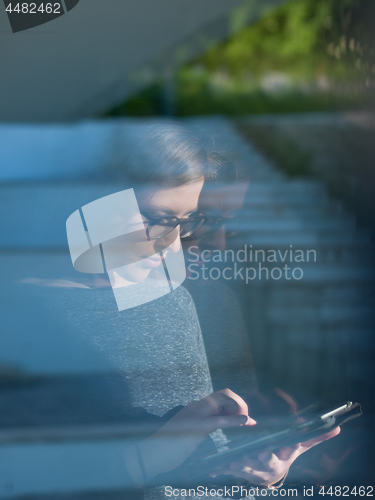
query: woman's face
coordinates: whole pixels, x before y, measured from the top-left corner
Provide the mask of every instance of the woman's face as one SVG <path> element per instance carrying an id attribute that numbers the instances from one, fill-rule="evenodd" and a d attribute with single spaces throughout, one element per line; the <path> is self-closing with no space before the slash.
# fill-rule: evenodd
<path id="1" fill-rule="evenodd" d="M 163 264 L 159 253 L 163 251 L 164 256 L 169 252 L 175 252 L 179 251 L 181 244 L 178 227 L 164 237 L 154 240 L 148 238 L 145 230 L 135 232 L 131 242 L 126 244 L 126 258 L 130 265 L 126 265 L 120 275 L 117 271 L 112 271 L 111 280 L 114 288 L 145 280 L 151 271 Z M 167 217 L 187 218 L 192 212 L 197 211 L 199 196 L 204 184 L 204 177 L 196 181 L 176 187 L 155 190 L 149 189 L 137 195 L 138 204 L 141 212 L 153 219 L 160 219 Z M 149 220 L 142 215 L 146 229 Z"/>

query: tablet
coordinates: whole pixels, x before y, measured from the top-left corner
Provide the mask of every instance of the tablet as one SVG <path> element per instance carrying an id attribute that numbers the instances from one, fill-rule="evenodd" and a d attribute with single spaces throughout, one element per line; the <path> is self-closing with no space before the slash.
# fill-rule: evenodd
<path id="1" fill-rule="evenodd" d="M 343 404 L 324 412 L 307 415 L 303 419 L 297 417 L 297 422 L 290 426 L 279 427 L 276 431 L 264 428 L 258 428 L 261 426 L 239 428 L 239 433 L 243 433 L 243 436 L 231 441 L 227 445 L 226 450 L 201 457 L 193 461 L 188 464 L 189 476 L 192 479 L 208 473 L 219 467 L 227 466 L 233 461 L 238 461 L 245 455 L 256 455 L 261 452 L 267 450 L 271 451 L 279 449 L 286 446 L 291 446 L 320 436 L 327 433 L 362 414 L 361 408 L 360 404 L 353 402 L 347 402 Z"/>

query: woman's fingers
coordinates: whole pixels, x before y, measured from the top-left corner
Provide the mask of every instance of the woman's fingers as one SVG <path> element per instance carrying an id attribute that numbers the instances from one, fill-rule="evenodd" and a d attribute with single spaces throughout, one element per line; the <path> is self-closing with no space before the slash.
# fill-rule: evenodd
<path id="1" fill-rule="evenodd" d="M 247 418 L 242 423 L 246 425 L 254 425 L 257 423 L 248 416 L 248 409 L 247 405 L 242 398 L 228 389 L 223 389 L 212 394 L 198 401 L 193 402 L 187 405 L 184 411 L 186 416 L 197 421 L 218 415 L 225 416 L 246 416 Z M 238 426 L 242 424 L 234 424 Z M 224 425 L 227 427 L 231 425 Z"/>
<path id="2" fill-rule="evenodd" d="M 208 434 L 218 429 L 223 428 L 234 427 L 243 425 L 250 426 L 256 425 L 256 422 L 248 416 L 248 407 L 242 398 L 228 389 L 223 389 L 212 394 L 198 401 L 191 402 L 184 408 L 171 418 L 167 424 L 163 426 L 160 432 L 172 434 L 181 434 L 190 433 L 198 435 Z"/>
<path id="3" fill-rule="evenodd" d="M 231 415 L 248 415 L 248 408 L 245 402 L 237 395 L 228 389 L 224 389 L 213 393 L 199 401 L 196 401 L 188 405 L 197 415 L 204 418 L 209 416 L 222 414 Z"/>
<path id="4" fill-rule="evenodd" d="M 340 433 L 341 429 L 339 426 L 328 433 L 325 434 L 313 439 L 301 443 L 302 449 L 303 447 L 303 452 L 304 452 L 320 443 L 330 439 L 336 436 Z"/>
<path id="5" fill-rule="evenodd" d="M 229 414 L 240 414 L 248 416 L 249 413 L 247 404 L 245 402 L 241 397 L 229 389 L 227 388 L 217 392 L 217 393 L 213 393 L 213 396 L 217 394 L 219 398 L 222 397 L 223 411 Z"/>
<path id="6" fill-rule="evenodd" d="M 301 445 L 300 444 L 296 444 L 292 446 L 287 446 L 280 449 L 276 452 L 275 452 L 278 458 L 283 461 L 290 460 L 299 455 L 300 453 L 300 449 Z"/>
<path id="7" fill-rule="evenodd" d="M 262 453 L 258 456 L 258 460 L 264 465 L 266 469 L 270 471 L 276 468 L 278 465 L 280 461 L 276 454 L 275 453 L 266 451 Z"/>
<path id="8" fill-rule="evenodd" d="M 222 429 L 232 427 L 240 426 L 246 424 L 248 419 L 249 418 L 244 415 L 227 416 L 225 415 L 223 416 L 215 416 L 206 419 L 202 421 L 198 425 L 201 430 L 206 433 L 210 433 L 218 429 Z"/>
<path id="9" fill-rule="evenodd" d="M 255 485 L 264 486 L 274 484 L 284 477 L 289 469 L 290 464 L 289 461 L 281 461 L 276 454 L 270 451 L 266 451 L 258 455 L 260 456 L 256 459 L 245 457 L 240 461 L 230 463 L 228 467 L 222 467 L 215 470 L 210 473 L 211 478 L 220 475 L 229 475 L 244 479 Z"/>
<path id="10" fill-rule="evenodd" d="M 275 475 L 267 471 L 263 471 L 258 469 L 253 469 L 249 466 L 245 466 L 238 470 L 230 469 L 220 469 L 210 473 L 210 477 L 214 478 L 220 475 L 227 475 L 236 477 L 247 481 L 251 483 L 255 486 L 264 487 L 276 483 L 285 475 L 285 471 L 284 473 Z"/>
<path id="11" fill-rule="evenodd" d="M 206 435 L 218 429 L 221 429 L 240 426 L 246 424 L 248 417 L 241 415 L 220 415 L 218 416 L 214 416 L 194 421 L 186 420 L 179 422 L 174 426 L 164 430 L 164 432 L 168 430 L 170 434 L 185 434 L 189 433 L 193 436 L 201 436 Z"/>

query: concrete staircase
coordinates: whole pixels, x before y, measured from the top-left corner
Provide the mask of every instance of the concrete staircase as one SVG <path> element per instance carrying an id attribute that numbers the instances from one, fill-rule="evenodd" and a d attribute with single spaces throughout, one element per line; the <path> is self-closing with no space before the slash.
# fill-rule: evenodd
<path id="1" fill-rule="evenodd" d="M 373 248 L 369 233 L 356 227 L 355 217 L 347 212 L 340 201 L 331 199 L 324 183 L 311 178 L 290 178 L 279 171 L 242 138 L 229 121 L 208 119 L 196 121 L 214 137 L 217 146 L 230 152 L 250 169 L 251 181 L 241 219 L 237 224 L 237 237 L 230 240 L 230 247 L 239 249 L 253 244 L 253 256 L 256 249 L 273 249 L 283 254 L 292 247 L 294 251 L 301 248 L 305 255 L 308 250 L 316 250 L 316 261 L 288 264 L 303 269 L 303 278 L 299 280 L 275 280 L 255 279 L 246 285 L 241 280 L 232 283 L 243 303 L 248 325 L 254 360 L 258 373 L 262 374 L 266 384 L 283 385 L 304 390 L 310 397 L 332 399 L 356 398 L 360 401 L 368 401 L 373 391 L 372 365 L 375 352 L 373 339 L 373 309 L 374 283 Z M 270 268 L 280 264 L 266 262 L 261 265 Z"/>

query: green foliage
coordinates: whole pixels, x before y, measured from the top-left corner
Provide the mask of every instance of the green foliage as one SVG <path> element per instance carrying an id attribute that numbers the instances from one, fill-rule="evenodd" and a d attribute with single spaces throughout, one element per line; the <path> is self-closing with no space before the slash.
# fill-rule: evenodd
<path id="1" fill-rule="evenodd" d="M 373 24 L 375 20 L 375 0 L 288 0 L 277 7 L 270 9 L 256 22 L 240 30 L 230 39 L 211 48 L 202 56 L 181 68 L 176 75 L 176 109 L 178 115 L 221 113 L 233 115 L 251 113 L 280 113 L 304 111 L 327 111 L 367 107 L 374 105 L 375 71 L 375 48 Z M 121 114 L 142 116 L 160 114 L 166 110 L 163 106 L 162 87 L 159 82 L 110 112 L 111 116 Z"/>
<path id="2" fill-rule="evenodd" d="M 313 93 L 308 95 L 298 91 L 292 91 L 279 94 L 266 93 L 260 89 L 248 90 L 232 88 L 215 94 L 206 86 L 190 86 L 188 81 L 185 88 L 180 85 L 177 113 L 178 116 L 214 114 L 237 115 L 272 113 L 291 113 L 315 111 L 328 111 L 353 110 L 368 104 L 368 100 L 358 97 L 339 96 Z"/>
<path id="3" fill-rule="evenodd" d="M 329 76 L 349 78 L 355 76 L 356 68 L 353 64 L 361 53 L 360 46 L 371 45 L 371 37 L 372 29 L 367 25 L 369 17 L 375 20 L 373 4 L 368 0 L 364 0 L 360 3 L 356 0 L 290 0 L 277 8 L 271 10 L 256 23 L 245 28 L 230 40 L 212 48 L 202 57 L 194 62 L 212 73 L 224 68 L 233 76 L 239 76 L 246 72 L 250 72 L 258 76 L 268 71 L 282 71 L 295 76 L 313 77 L 323 72 Z M 351 39 L 356 49 L 351 50 L 348 46 Z M 332 51 L 328 49 L 329 44 L 333 44 Z"/>
<path id="4" fill-rule="evenodd" d="M 256 113 L 274 113 L 308 111 L 322 111 L 357 108 L 372 103 L 371 89 L 375 86 L 375 55 L 370 19 L 375 20 L 374 2 L 370 0 L 291 0 L 269 11 L 257 22 L 244 28 L 229 40 L 213 47 L 205 54 L 180 70 L 177 81 L 179 100 L 178 107 L 180 115 L 193 114 L 213 112 L 231 114 Z M 267 75 L 271 81 L 267 83 Z"/>
<path id="5" fill-rule="evenodd" d="M 212 49 L 198 62 L 212 71 L 224 66 L 233 74 L 240 74 L 247 70 L 251 70 L 259 74 L 271 67 L 275 69 L 284 69 L 286 63 L 290 64 L 310 56 L 319 44 L 321 35 L 328 15 L 328 3 L 316 1 L 316 8 L 311 10 L 311 1 L 291 1 L 270 12 L 257 23 L 244 29 L 231 40 Z"/>
<path id="6" fill-rule="evenodd" d="M 161 91 L 161 87 L 160 83 L 155 83 L 118 106 L 112 109 L 103 115 L 105 117 L 128 116 L 155 116 L 161 114 L 161 104 L 160 100 Z"/>

